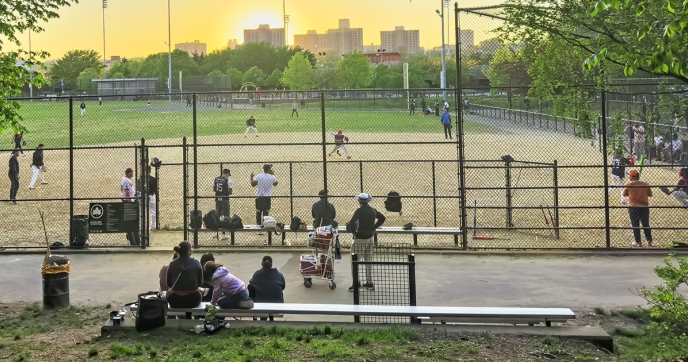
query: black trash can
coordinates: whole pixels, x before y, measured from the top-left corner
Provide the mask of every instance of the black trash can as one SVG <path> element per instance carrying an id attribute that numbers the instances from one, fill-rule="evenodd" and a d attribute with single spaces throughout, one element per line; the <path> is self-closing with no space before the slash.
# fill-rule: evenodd
<path id="1" fill-rule="evenodd" d="M 70 266 L 69 259 L 60 255 L 53 265 L 51 261 L 51 266 L 43 267 L 42 272 L 43 305 L 44 309 L 60 309 L 69 307 L 70 303 L 69 298 L 69 280 Z"/>
<path id="2" fill-rule="evenodd" d="M 88 215 L 73 215 L 71 222 L 71 233 L 70 248 L 74 249 L 83 248 L 85 247 L 89 239 L 89 219 Z"/>

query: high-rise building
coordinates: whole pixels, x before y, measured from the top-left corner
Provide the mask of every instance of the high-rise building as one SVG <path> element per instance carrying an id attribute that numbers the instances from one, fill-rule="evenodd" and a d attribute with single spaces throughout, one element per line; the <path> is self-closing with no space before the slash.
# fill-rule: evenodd
<path id="1" fill-rule="evenodd" d="M 460 30 L 460 35 L 459 33 L 461 44 L 461 50 L 467 50 L 472 49 L 475 47 L 474 38 L 474 31 L 472 30 Z"/>
<path id="2" fill-rule="evenodd" d="M 195 42 L 191 42 L 175 44 L 175 49 L 182 50 L 188 52 L 191 57 L 195 53 L 199 55 L 203 54 L 207 55 L 207 43 L 201 43 L 197 40 L 193 41 Z"/>
<path id="3" fill-rule="evenodd" d="M 229 39 L 228 43 L 227 44 L 227 48 L 231 49 L 235 49 L 239 44 L 239 43 L 237 39 Z"/>
<path id="4" fill-rule="evenodd" d="M 269 24 L 260 24 L 257 29 L 244 29 L 244 44 L 249 43 L 265 42 L 270 44 L 276 47 L 281 47 L 285 46 L 285 28 L 277 28 L 271 29 Z"/>
<path id="5" fill-rule="evenodd" d="M 388 51 L 403 53 L 415 53 L 420 52 L 419 30 L 404 30 L 404 26 L 396 26 L 394 31 L 380 31 L 381 39 L 381 47 Z"/>
<path id="6" fill-rule="evenodd" d="M 294 35 L 294 44 L 315 53 L 320 49 L 329 49 L 340 54 L 346 54 L 356 50 L 363 51 L 363 28 L 351 28 L 349 19 L 339 19 L 339 29 L 328 29 L 326 34 L 319 34 L 314 30 L 310 30 L 305 34 Z"/>

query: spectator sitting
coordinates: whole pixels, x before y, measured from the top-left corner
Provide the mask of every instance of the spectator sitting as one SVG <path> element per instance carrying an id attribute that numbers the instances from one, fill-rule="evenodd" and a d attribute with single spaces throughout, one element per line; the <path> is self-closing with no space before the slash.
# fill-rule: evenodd
<path id="1" fill-rule="evenodd" d="M 663 160 L 666 162 L 671 162 L 675 157 L 683 152 L 683 143 L 681 139 L 679 139 L 677 134 L 673 134 L 673 139 L 670 144 L 667 142 L 664 147 L 663 154 Z"/>
<path id="2" fill-rule="evenodd" d="M 213 286 L 212 282 L 204 278 L 204 281 L 202 287 L 208 289 L 208 292 L 203 296 L 202 301 L 205 302 L 210 302 L 212 298 L 212 294 L 214 290 L 214 286 Z M 201 258 L 200 263 L 203 268 L 207 262 L 211 261 L 215 261 L 214 257 L 212 253 L 205 253 Z"/>
<path id="3" fill-rule="evenodd" d="M 432 109 L 430 109 L 432 108 L 428 106 L 424 111 L 425 115 L 432 115 L 433 113 Z"/>
<path id="4" fill-rule="evenodd" d="M 169 263 L 168 265 L 163 265 L 160 270 L 159 275 L 159 281 L 160 291 L 163 292 L 167 292 L 169 289 L 167 285 L 167 275 L 169 267 Z M 178 254 L 175 252 L 173 256 L 172 261 L 173 261 L 178 258 Z"/>
<path id="5" fill-rule="evenodd" d="M 664 144 L 664 140 L 663 136 L 658 134 L 654 138 L 655 153 L 655 157 L 654 158 L 658 160 L 661 160 L 662 152 Z"/>
<path id="6" fill-rule="evenodd" d="M 261 263 L 262 268 L 256 271 L 249 282 L 248 291 L 249 289 L 249 295 L 255 302 L 266 303 L 284 303 L 283 290 L 286 288 L 285 279 L 282 273 L 275 268 L 272 267 L 272 258 L 269 256 L 264 256 Z"/>
<path id="7" fill-rule="evenodd" d="M 222 264 L 218 264 L 212 261 L 208 261 L 204 267 L 204 272 L 206 276 L 210 277 L 214 286 L 214 290 L 212 296 L 211 303 L 218 306 L 222 309 L 249 309 L 253 308 L 253 303 L 245 286 L 244 282 L 239 279 L 228 271 Z"/>
<path id="8" fill-rule="evenodd" d="M 167 300 L 171 308 L 192 308 L 196 307 L 200 304 L 202 297 L 200 288 L 203 283 L 203 272 L 200 264 L 198 260 L 191 258 L 191 246 L 189 242 L 183 241 L 179 245 L 174 247 L 174 251 L 180 256 L 169 264 L 166 280 L 169 290 L 167 294 Z"/>

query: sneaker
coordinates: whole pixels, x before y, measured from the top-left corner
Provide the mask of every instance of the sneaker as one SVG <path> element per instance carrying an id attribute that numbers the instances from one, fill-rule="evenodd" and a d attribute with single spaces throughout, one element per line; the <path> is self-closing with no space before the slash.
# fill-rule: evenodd
<path id="1" fill-rule="evenodd" d="M 374 283 L 370 282 L 363 284 L 363 287 L 366 288 L 371 289 L 369 290 L 374 290 Z"/>
<path id="2" fill-rule="evenodd" d="M 243 300 L 238 303 L 238 308 L 241 309 L 251 309 L 254 307 L 254 303 L 252 299 L 250 298 L 247 299 L 249 300 Z"/>
<path id="3" fill-rule="evenodd" d="M 642 247 L 642 245 L 635 242 L 634 242 L 630 245 L 633 247 Z"/>
<path id="4" fill-rule="evenodd" d="M 229 238 L 227 235 L 223 235 L 221 240 L 228 240 Z"/>
<path id="5" fill-rule="evenodd" d="M 34 187 L 28 187 L 29 190 L 33 190 L 36 188 Z"/>
<path id="6" fill-rule="evenodd" d="M 647 247 L 653 247 L 652 242 L 653 241 L 647 241 Z"/>
<path id="7" fill-rule="evenodd" d="M 347 156 L 347 159 L 351 159 L 351 156 Z"/>
<path id="8" fill-rule="evenodd" d="M 48 184 L 48 182 L 43 182 L 40 184 Z"/>

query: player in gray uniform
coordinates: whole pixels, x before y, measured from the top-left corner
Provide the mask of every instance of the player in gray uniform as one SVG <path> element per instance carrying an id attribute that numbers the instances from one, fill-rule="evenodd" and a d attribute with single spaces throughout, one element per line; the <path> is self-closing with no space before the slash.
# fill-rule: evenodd
<path id="1" fill-rule="evenodd" d="M 233 191 L 232 188 L 232 184 L 230 179 L 231 173 L 229 169 L 224 169 L 221 176 L 214 178 L 214 188 L 216 199 L 215 198 L 216 208 L 216 212 L 220 218 L 224 217 L 229 219 L 230 215 L 230 210 L 229 195 L 231 195 Z M 227 238 L 226 234 L 223 230 L 223 239 Z"/>
<path id="2" fill-rule="evenodd" d="M 615 155 L 612 160 L 611 165 L 612 165 L 611 174 L 612 184 L 608 190 L 608 194 L 611 196 L 615 189 L 618 189 L 620 193 L 620 202 L 625 205 L 627 201 L 627 197 L 623 196 L 623 189 L 625 185 L 625 171 L 626 159 L 617 155 Z"/>

